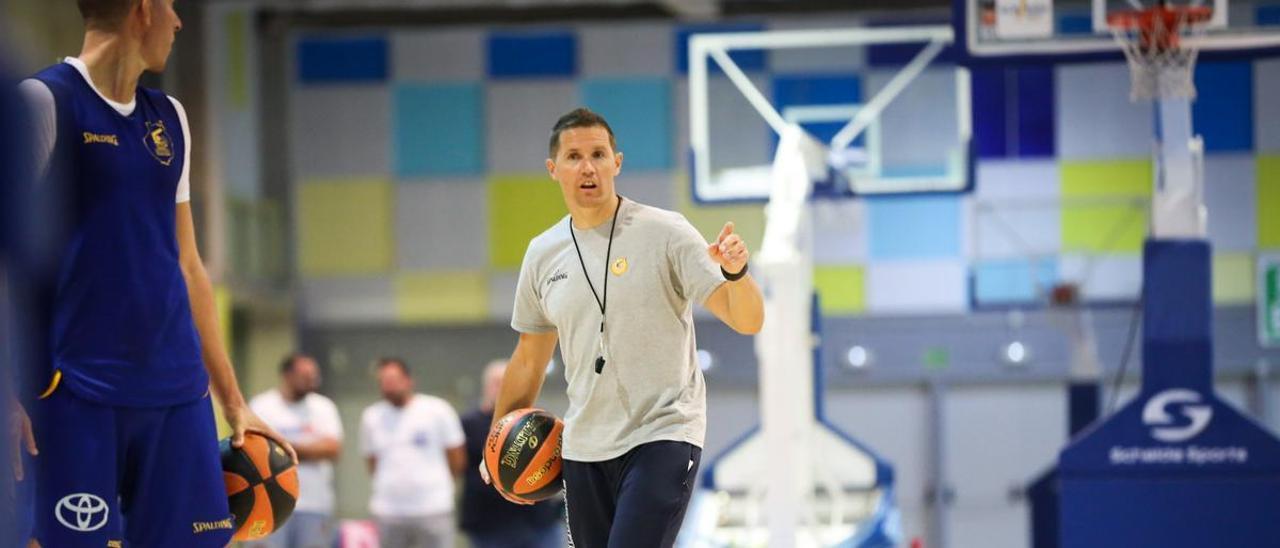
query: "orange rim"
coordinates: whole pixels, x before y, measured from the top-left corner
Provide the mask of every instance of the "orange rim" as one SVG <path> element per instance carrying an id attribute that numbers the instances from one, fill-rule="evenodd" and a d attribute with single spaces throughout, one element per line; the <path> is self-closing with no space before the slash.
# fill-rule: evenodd
<path id="1" fill-rule="evenodd" d="M 1154 6 L 1150 8 L 1139 10 L 1123 10 L 1114 12 L 1107 15 L 1107 22 L 1110 27 L 1126 30 L 1132 30 L 1136 29 L 1149 31 L 1154 27 L 1157 17 L 1165 22 L 1167 28 L 1175 24 L 1185 24 L 1202 23 L 1211 19 L 1213 12 L 1212 8 L 1207 6 Z"/>

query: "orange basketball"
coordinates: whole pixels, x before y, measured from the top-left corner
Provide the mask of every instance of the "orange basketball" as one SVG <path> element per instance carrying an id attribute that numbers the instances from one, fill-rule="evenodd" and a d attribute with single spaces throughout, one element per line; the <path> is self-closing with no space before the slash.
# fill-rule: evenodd
<path id="1" fill-rule="evenodd" d="M 533 502 L 548 498 L 561 491 L 561 438 L 564 427 L 563 422 L 551 414 L 540 409 L 528 408 L 510 412 L 495 423 L 486 441 L 484 449 L 484 460 L 492 482 L 496 487 L 511 497 Z"/>
<path id="2" fill-rule="evenodd" d="M 274 441 L 256 433 L 246 433 L 242 448 L 232 448 L 229 437 L 220 441 L 221 463 L 230 509 L 234 519 L 234 540 L 252 540 L 264 538 L 283 525 L 293 511 L 299 491 L 297 469 L 286 451 Z"/>

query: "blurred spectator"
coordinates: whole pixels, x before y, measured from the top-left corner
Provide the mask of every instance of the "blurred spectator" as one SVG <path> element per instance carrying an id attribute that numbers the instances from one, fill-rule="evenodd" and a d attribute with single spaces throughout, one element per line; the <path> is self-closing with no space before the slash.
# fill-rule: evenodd
<path id="1" fill-rule="evenodd" d="M 414 392 L 414 383 L 407 364 L 402 359 L 384 358 L 377 361 L 377 380 L 384 399 L 366 408 L 361 419 L 361 447 L 374 481 L 369 508 L 377 523 L 382 548 L 452 548 L 454 544 L 454 479 L 463 471 L 466 460 L 463 432 L 456 411 L 443 399 Z"/>
<path id="2" fill-rule="evenodd" d="M 334 505 L 333 464 L 341 454 L 343 434 L 341 419 L 333 400 L 316 392 L 321 384 L 320 370 L 313 357 L 295 352 L 285 357 L 280 364 L 280 385 L 253 398 L 249 405 L 259 417 L 279 432 L 294 446 L 299 458 L 298 473 L 300 493 L 294 512 L 289 520 L 266 540 L 253 546 L 276 548 L 327 548 L 333 544 L 334 533 L 332 521 Z"/>
<path id="3" fill-rule="evenodd" d="M 479 474 L 464 474 L 460 527 L 466 533 L 474 548 L 555 548 L 565 546 L 567 539 L 563 526 L 562 499 L 558 498 L 528 506 L 517 505 L 503 499 L 493 487 L 485 484 Z M 506 362 L 500 360 L 489 363 L 482 374 L 482 393 L 479 407 L 463 416 L 462 423 L 466 439 L 467 469 L 476 467 L 483 457 L 483 448 L 493 420 L 493 408 L 501 388 Z"/>

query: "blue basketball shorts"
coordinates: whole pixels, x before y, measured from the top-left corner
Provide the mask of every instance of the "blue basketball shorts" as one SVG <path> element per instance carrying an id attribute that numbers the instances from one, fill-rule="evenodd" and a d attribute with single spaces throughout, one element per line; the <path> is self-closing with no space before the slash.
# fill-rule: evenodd
<path id="1" fill-rule="evenodd" d="M 149 548 L 154 547 L 224 547 L 230 542 L 233 525 L 221 471 L 216 425 L 209 397 L 169 407 L 136 408 L 112 406 L 89 402 L 63 387 L 35 403 L 33 417 L 39 453 L 37 459 L 36 538 L 44 548 L 113 547 Z"/>
<path id="2" fill-rule="evenodd" d="M 569 545 L 578 548 L 671 548 L 674 544 L 690 500 L 700 462 L 701 449 L 688 443 L 672 441 L 658 441 L 639 445 L 621 456 L 607 461 L 591 462 L 563 461 L 562 472 L 565 489 Z"/>

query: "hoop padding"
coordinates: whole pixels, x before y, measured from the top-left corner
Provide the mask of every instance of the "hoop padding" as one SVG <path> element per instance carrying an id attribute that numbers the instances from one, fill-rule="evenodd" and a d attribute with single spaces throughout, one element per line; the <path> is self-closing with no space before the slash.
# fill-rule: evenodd
<path id="1" fill-rule="evenodd" d="M 1174 98 L 1194 99 L 1196 92 L 1193 79 L 1193 71 L 1199 51 L 1199 38 L 1203 37 L 1213 10 L 1206 6 L 1182 6 L 1174 7 L 1158 5 L 1147 9 L 1119 11 L 1109 14 L 1107 19 L 1114 38 L 1121 46 L 1131 70 L 1131 100 Z"/>

